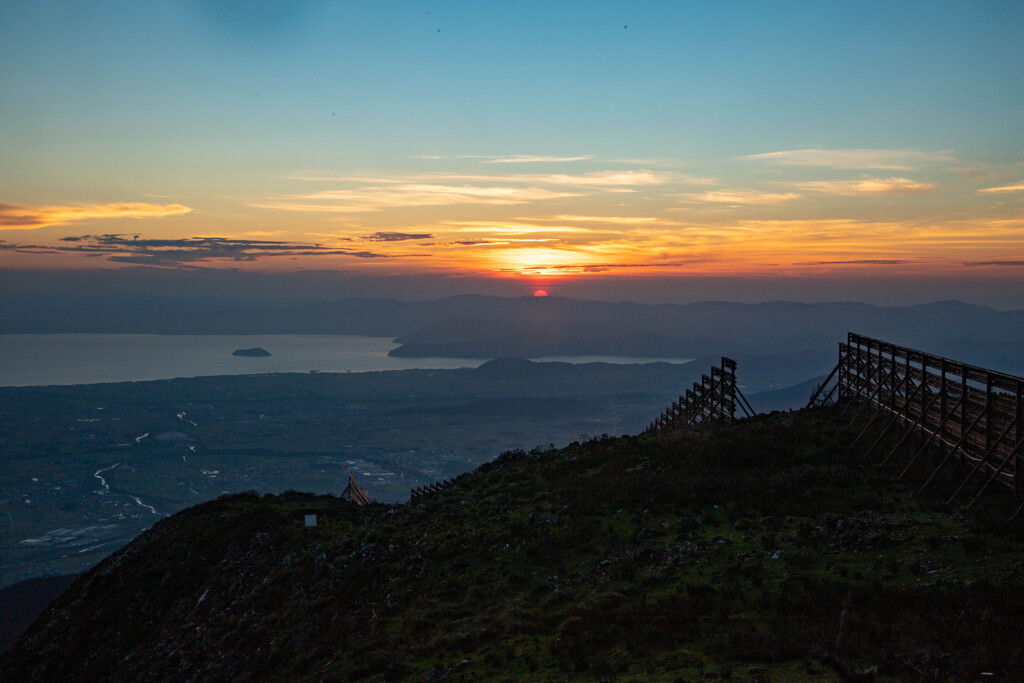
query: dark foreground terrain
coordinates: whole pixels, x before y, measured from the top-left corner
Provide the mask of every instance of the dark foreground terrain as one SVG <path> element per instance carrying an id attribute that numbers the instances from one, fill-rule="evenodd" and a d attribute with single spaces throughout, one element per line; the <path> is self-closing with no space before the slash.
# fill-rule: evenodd
<path id="1" fill-rule="evenodd" d="M 940 502 L 960 480 L 954 467 L 929 487 L 929 497 L 913 496 L 927 467 L 898 482 L 891 470 L 875 466 L 841 445 L 852 440 L 830 408 L 751 419 L 731 428 L 666 437 L 600 438 L 551 451 L 510 452 L 458 479 L 455 486 L 411 504 L 356 507 L 336 497 L 301 494 L 228 496 L 191 508 L 161 522 L 79 579 L 0 661 L 3 680 L 610 680 L 837 680 L 837 670 L 879 667 L 880 680 L 966 680 L 991 672 L 999 680 L 1013 679 L 1024 666 L 1024 541 L 1019 529 L 1003 521 L 1014 505 L 1010 495 L 992 491 L 970 516 Z M 303 515 L 317 512 L 317 527 L 303 528 Z"/>
<path id="2" fill-rule="evenodd" d="M 73 575 L 28 579 L 0 589 L 0 652 L 5 652 L 45 608 L 54 599 L 70 586 L 77 576 Z"/>

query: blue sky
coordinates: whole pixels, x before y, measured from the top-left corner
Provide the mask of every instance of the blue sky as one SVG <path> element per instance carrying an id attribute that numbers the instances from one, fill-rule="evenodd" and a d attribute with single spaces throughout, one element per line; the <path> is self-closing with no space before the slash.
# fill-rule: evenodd
<path id="1" fill-rule="evenodd" d="M 107 142 L 134 159 L 139 143 L 159 158 L 210 157 L 210 144 L 224 156 L 268 163 L 290 158 L 335 163 L 338 155 L 368 163 L 410 153 L 518 154 L 532 147 L 549 154 L 601 153 L 608 156 L 687 155 L 702 159 L 812 146 L 971 149 L 999 156 L 1024 107 L 1019 71 L 1024 61 L 1022 10 L 1018 3 L 608 3 L 492 3 L 50 2 L 6 3 L 3 10 L 4 129 L 15 144 L 50 135 L 60 147 L 95 154 Z"/>

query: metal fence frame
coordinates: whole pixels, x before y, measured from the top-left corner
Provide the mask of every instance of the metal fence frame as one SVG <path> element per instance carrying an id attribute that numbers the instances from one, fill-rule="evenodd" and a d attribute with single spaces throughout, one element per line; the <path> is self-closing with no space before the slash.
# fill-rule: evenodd
<path id="1" fill-rule="evenodd" d="M 1017 475 L 1024 472 L 1024 379 L 849 332 L 847 344 L 840 344 L 838 364 L 811 397 L 808 405 L 843 404 L 841 415 L 856 407 L 850 426 L 866 411 L 871 411 L 871 418 L 852 443 L 857 443 L 879 419 L 886 425 L 867 451 L 871 453 L 891 429 L 902 430 L 902 434 L 883 459 L 885 464 L 912 434 L 924 438 L 899 476 L 904 476 L 924 452 L 931 447 L 937 448 L 943 457 L 921 488 L 926 488 L 941 468 L 952 460 L 966 464 L 971 469 L 950 498 L 951 503 L 979 472 L 983 475 L 980 488 L 966 506 L 971 506 L 992 483 L 998 482 L 1012 489 L 1017 496 L 1024 496 L 1024 486 Z"/>
<path id="2" fill-rule="evenodd" d="M 715 424 L 731 424 L 734 420 L 737 406 L 749 417 L 755 413 L 736 384 L 736 361 L 722 356 L 720 367 L 711 367 L 711 376 L 704 374 L 700 383 L 694 383 L 693 389 L 688 390 L 674 402 L 645 429 L 643 433 L 667 433 L 690 427 L 709 426 Z"/>

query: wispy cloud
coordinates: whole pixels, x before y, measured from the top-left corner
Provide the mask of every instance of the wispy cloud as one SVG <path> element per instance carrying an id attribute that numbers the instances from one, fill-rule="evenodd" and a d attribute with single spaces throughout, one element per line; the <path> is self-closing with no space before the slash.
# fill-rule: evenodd
<path id="1" fill-rule="evenodd" d="M 511 205 L 546 200 L 579 196 L 575 193 L 532 187 L 426 184 L 371 185 L 353 189 L 331 190 L 289 196 L 250 203 L 251 207 L 303 212 L 324 212 L 347 213 L 380 211 L 392 208 L 419 206 L 437 206 L 469 204 Z"/>
<path id="2" fill-rule="evenodd" d="M 975 163 L 966 166 L 950 168 L 949 171 L 969 179 L 988 178 L 998 178 L 1000 174 L 996 167 L 987 164 Z"/>
<path id="3" fill-rule="evenodd" d="M 779 193 L 762 192 L 753 190 L 737 190 L 724 189 L 720 190 L 713 190 L 702 193 L 683 195 L 688 201 L 748 205 L 767 205 L 780 203 L 800 198 L 800 194 L 791 192 Z"/>
<path id="4" fill-rule="evenodd" d="M 793 187 L 801 190 L 841 196 L 922 194 L 927 193 L 934 189 L 935 185 L 931 183 L 921 182 L 902 177 L 891 177 L 889 178 L 870 178 L 854 180 L 814 181 L 792 183 Z"/>
<path id="5" fill-rule="evenodd" d="M 565 156 L 561 157 L 557 156 L 533 155 L 513 155 L 504 157 L 493 157 L 485 160 L 484 163 L 495 163 L 499 164 L 516 163 L 562 163 L 588 160 L 592 158 L 590 155 L 574 156 Z"/>
<path id="6" fill-rule="evenodd" d="M 363 239 L 370 241 L 391 242 L 397 242 L 415 240 L 432 239 L 434 236 L 428 233 L 413 233 L 391 232 L 377 232 Z"/>
<path id="7" fill-rule="evenodd" d="M 675 180 L 674 174 L 667 172 L 658 172 L 646 170 L 624 171 L 608 170 L 581 174 L 526 174 L 501 177 L 508 181 L 582 187 L 631 186 L 649 186 L 669 184 Z"/>
<path id="8" fill-rule="evenodd" d="M 989 261 L 983 261 L 963 262 L 962 265 L 967 266 L 999 266 L 1020 267 L 1024 267 L 1024 260 L 991 260 Z"/>
<path id="9" fill-rule="evenodd" d="M 533 221 L 588 222 L 612 224 L 631 225 L 662 223 L 668 223 L 659 217 L 641 216 L 599 216 L 577 215 L 555 215 L 557 216 L 521 218 L 521 220 Z"/>
<path id="10" fill-rule="evenodd" d="M 11 204 L 0 204 L 0 229 L 32 229 L 87 220 L 125 218 L 158 218 L 167 216 L 189 214 L 193 209 L 179 204 L 126 203 L 109 203 L 72 206 L 49 205 L 45 206 L 30 206 Z"/>
<path id="11" fill-rule="evenodd" d="M 904 265 L 916 262 L 908 259 L 853 259 L 851 260 L 831 260 L 813 261 L 796 263 L 795 265 L 810 265 L 814 266 L 827 265 Z"/>
<path id="12" fill-rule="evenodd" d="M 444 242 L 427 243 L 422 246 L 437 246 L 448 247 L 457 246 L 476 247 L 499 246 L 506 246 L 512 243 L 507 240 L 470 239 L 469 239 L 464 239 L 460 240 L 452 240 Z"/>
<path id="13" fill-rule="evenodd" d="M 625 270 L 636 271 L 648 269 L 656 270 L 681 268 L 706 261 L 706 259 L 689 259 L 670 262 L 660 263 L 643 262 L 627 263 L 604 262 L 600 263 L 573 263 L 526 265 L 515 267 L 500 268 L 499 272 L 513 273 L 526 275 L 581 274 L 590 274 L 610 272 L 618 270 Z"/>
<path id="14" fill-rule="evenodd" d="M 450 240 L 442 242 L 423 243 L 421 246 L 460 246 L 483 247 L 492 247 L 531 244 L 542 244 L 556 242 L 560 241 L 556 238 L 513 238 L 503 237 L 501 238 L 478 238 Z"/>
<path id="15" fill-rule="evenodd" d="M 596 192 L 620 192 L 639 187 L 665 185 L 677 180 L 674 174 L 642 170 L 608 170 L 577 174 L 469 174 L 439 173 L 368 177 L 348 176 L 291 176 L 290 179 L 311 182 L 345 183 L 353 186 L 307 192 L 250 202 L 251 207 L 303 212 L 352 213 L 382 211 L 387 209 L 420 206 L 447 206 L 471 204 L 510 205 L 577 197 Z"/>
<path id="16" fill-rule="evenodd" d="M 19 244 L 0 242 L 0 250 L 24 253 L 76 253 L 89 257 L 102 258 L 111 262 L 164 267 L 192 267 L 211 262 L 226 261 L 243 262 L 275 257 L 322 256 L 341 255 L 359 258 L 382 258 L 386 255 L 365 251 L 355 251 L 317 244 L 279 241 L 251 240 L 217 237 L 195 237 L 176 239 L 146 239 L 120 234 L 66 236 L 53 246 Z"/>
<path id="17" fill-rule="evenodd" d="M 692 181 L 692 177 L 681 174 L 640 169 L 636 170 L 606 170 L 575 174 L 511 173 L 470 174 L 466 173 L 433 173 L 365 176 L 343 175 L 338 176 L 320 175 L 294 175 L 285 177 L 292 180 L 360 184 L 365 187 L 390 186 L 447 185 L 453 183 L 482 183 L 496 185 L 514 184 L 537 185 L 553 185 L 573 187 L 636 186 L 649 186 Z"/>
<path id="18" fill-rule="evenodd" d="M 823 167 L 838 169 L 868 169 L 911 170 L 930 163 L 956 161 L 948 152 L 924 152 L 915 150 L 899 149 L 798 149 L 748 155 L 739 158 L 750 160 L 771 162 L 779 165 Z"/>
<path id="19" fill-rule="evenodd" d="M 584 227 L 564 225 L 542 225 L 520 222 L 484 221 L 449 221 L 444 224 L 451 226 L 458 232 L 473 232 L 510 234 L 561 233 L 578 233 L 583 234 L 594 233 L 593 229 Z"/>
<path id="20" fill-rule="evenodd" d="M 1019 192 L 1024 191 L 1024 181 L 1014 184 L 988 188 L 980 189 L 977 191 L 980 193 L 1002 193 Z"/>
<path id="21" fill-rule="evenodd" d="M 514 163 L 561 163 L 590 160 L 594 157 L 590 155 L 562 156 L 546 155 L 528 155 L 524 154 L 518 155 L 437 155 L 422 154 L 410 156 L 410 158 L 426 160 L 465 159 L 477 159 L 485 163 L 503 164 Z"/>

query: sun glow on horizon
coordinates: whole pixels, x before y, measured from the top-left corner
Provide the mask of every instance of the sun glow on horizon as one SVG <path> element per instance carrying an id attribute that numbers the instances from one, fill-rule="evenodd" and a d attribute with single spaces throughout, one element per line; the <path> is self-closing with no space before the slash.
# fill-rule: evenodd
<path id="1" fill-rule="evenodd" d="M 491 272 L 546 277 L 560 277 L 585 270 L 593 261 L 593 256 L 580 251 L 550 247 L 523 247 L 521 248 L 501 248 L 490 251 L 484 255 L 482 266 Z"/>

